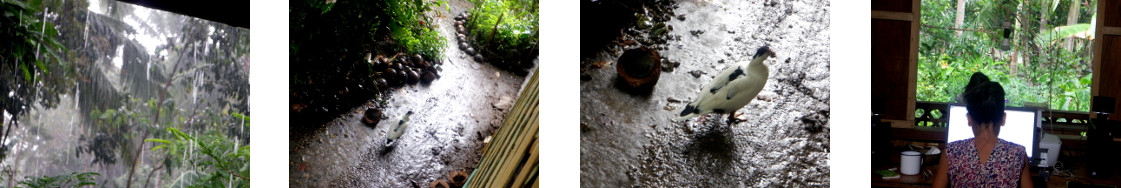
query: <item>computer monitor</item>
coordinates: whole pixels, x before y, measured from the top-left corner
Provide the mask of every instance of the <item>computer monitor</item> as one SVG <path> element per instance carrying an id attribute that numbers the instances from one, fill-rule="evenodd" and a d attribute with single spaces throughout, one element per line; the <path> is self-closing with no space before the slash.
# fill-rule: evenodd
<path id="1" fill-rule="evenodd" d="M 1018 144 L 1025 147 L 1028 156 L 1034 165 L 1038 161 L 1031 157 L 1036 154 L 1038 146 L 1036 141 L 1040 136 L 1037 128 L 1040 120 L 1038 110 L 1027 108 L 1006 107 L 1005 113 L 1007 115 L 1005 123 L 1000 129 L 998 137 L 1007 141 Z M 949 111 L 949 120 L 947 136 L 947 143 L 968 139 L 974 137 L 971 127 L 968 125 L 967 112 L 967 108 L 961 104 L 951 104 Z"/>

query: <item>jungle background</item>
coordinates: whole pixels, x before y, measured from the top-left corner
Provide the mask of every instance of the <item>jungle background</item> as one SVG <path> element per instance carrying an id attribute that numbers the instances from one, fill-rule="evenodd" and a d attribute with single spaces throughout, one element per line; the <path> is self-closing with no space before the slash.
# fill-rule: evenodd
<path id="1" fill-rule="evenodd" d="M 0 130 L 0 187 L 73 187 L 93 185 L 107 187 L 249 187 L 249 167 L 249 30 L 110 0 L 1 0 L 0 5 L 0 101 L 4 115 Z"/>
<path id="2" fill-rule="evenodd" d="M 1055 110 L 1085 112 L 1089 110 L 1090 88 L 1093 74 L 1091 64 L 1096 1 L 1092 0 L 1050 0 L 1028 1 L 1006 0 L 924 0 L 922 4 L 917 87 L 917 101 L 955 102 L 974 71 L 981 71 L 1005 87 L 1008 106 L 1040 106 Z"/>

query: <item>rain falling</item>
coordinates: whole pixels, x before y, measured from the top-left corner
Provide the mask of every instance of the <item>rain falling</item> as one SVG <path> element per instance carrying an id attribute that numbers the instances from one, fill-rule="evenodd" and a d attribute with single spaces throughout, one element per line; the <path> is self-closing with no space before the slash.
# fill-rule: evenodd
<path id="1" fill-rule="evenodd" d="M 51 0 L 31 1 L 7 0 L 0 3 L 0 9 L 5 15 L 0 22 L 2 28 L 0 50 L 0 93 L 7 93 L 0 101 L 4 115 L 0 135 L 0 186 L 61 187 L 92 185 L 100 187 L 249 187 L 249 175 L 249 29 L 111 0 Z"/>

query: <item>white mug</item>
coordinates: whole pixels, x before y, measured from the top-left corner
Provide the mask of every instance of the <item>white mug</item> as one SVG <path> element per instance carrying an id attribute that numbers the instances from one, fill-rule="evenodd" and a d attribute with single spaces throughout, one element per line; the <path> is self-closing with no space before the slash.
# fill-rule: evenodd
<path id="1" fill-rule="evenodd" d="M 900 172 L 905 175 L 915 175 L 919 173 L 922 160 L 921 153 L 916 151 L 903 151 L 901 157 Z"/>

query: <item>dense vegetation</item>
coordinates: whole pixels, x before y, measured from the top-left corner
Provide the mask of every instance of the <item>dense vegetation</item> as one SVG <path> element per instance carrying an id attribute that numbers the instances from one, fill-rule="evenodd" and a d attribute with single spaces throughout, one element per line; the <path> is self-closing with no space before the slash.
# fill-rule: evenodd
<path id="1" fill-rule="evenodd" d="M 479 53 L 484 55 L 488 62 L 523 75 L 527 69 L 533 67 L 533 60 L 537 58 L 538 52 L 539 19 L 538 14 L 538 1 L 534 0 L 472 0 L 476 7 L 471 10 L 465 26 L 469 33 L 468 37 Z"/>
<path id="2" fill-rule="evenodd" d="M 0 94 L 0 107 L 5 111 L 15 116 L 8 124 L 17 121 L 20 116 L 26 114 L 26 107 L 37 104 L 46 107 L 53 107 L 57 105 L 60 93 L 66 93 L 68 88 L 73 88 L 74 80 L 64 78 L 71 74 L 74 70 L 60 54 L 64 54 L 67 49 L 56 38 L 59 34 L 54 25 L 46 21 L 41 13 L 41 1 L 24 2 L 12 0 L 3 0 L 0 4 L 0 35 L 0 62 L 4 62 L 0 67 Z M 0 147 L 0 160 L 5 159 L 7 147 Z M 5 138 L 7 134 L 10 130 L 2 132 Z"/>
<path id="3" fill-rule="evenodd" d="M 923 0 L 922 5 L 922 24 L 920 36 L 917 94 L 918 101 L 954 102 L 973 72 L 978 71 L 985 73 L 1005 87 L 1009 106 L 1020 106 L 1030 103 L 1041 104 L 1055 110 L 1088 111 L 1091 80 L 1091 38 L 1093 30 L 1089 26 L 1096 15 L 1095 0 L 1054 0 L 1032 1 L 1004 0 Z M 958 3 L 964 4 L 963 10 L 958 11 Z"/>
<path id="4" fill-rule="evenodd" d="M 0 161 L 7 186 L 50 187 L 75 187 L 89 185 L 116 187 L 153 187 L 167 185 L 218 187 L 249 187 L 248 30 L 189 17 L 154 11 L 138 16 L 136 6 L 112 1 L 102 1 L 94 6 L 105 12 L 95 13 L 89 10 L 90 2 L 82 0 L 4 0 L 0 6 L 0 62 L 0 92 L 7 94 L 0 101 L 3 110 L 13 115 L 11 120 L 1 123 L 3 132 Z M 23 158 L 3 160 L 15 150 L 10 145 L 34 146 L 33 139 L 11 139 L 20 133 L 49 138 L 54 142 L 75 143 L 69 147 L 54 145 L 37 145 L 60 153 L 29 154 L 48 150 L 23 149 Z M 15 131 L 32 126 L 40 130 L 60 127 L 55 119 L 71 119 L 71 136 L 50 135 L 61 131 Z M 136 36 L 141 34 L 162 37 L 159 46 L 143 46 Z M 72 101 L 74 106 L 58 107 L 59 103 Z M 16 177 L 35 172 L 48 173 L 34 176 Z M 100 172 L 79 172 L 79 169 L 95 169 Z M 141 20 L 136 23 L 126 23 L 128 19 Z M 69 165 L 70 160 L 84 164 Z M 31 117 L 29 111 L 40 115 Z"/>
<path id="5" fill-rule="evenodd" d="M 434 61 L 442 58 L 443 51 L 446 46 L 445 38 L 436 32 L 432 17 L 428 14 L 445 3 L 441 1 L 430 2 L 422 0 L 352 1 L 320 1 L 307 0 L 291 2 L 289 9 L 289 58 L 291 62 L 290 87 L 291 121 L 298 125 L 314 125 L 324 123 L 330 118 L 369 99 L 385 88 L 380 88 L 375 83 L 378 77 L 377 73 L 386 69 L 376 69 L 368 60 L 367 54 L 394 56 L 398 53 L 404 53 L 408 57 L 418 54 L 428 61 Z M 296 126 L 295 131 L 305 126 Z"/>
<path id="6" fill-rule="evenodd" d="M 26 178 L 26 180 L 20 181 L 19 184 L 31 188 L 45 188 L 68 187 L 79 187 L 95 185 L 93 177 L 100 175 L 99 173 L 94 173 L 90 172 L 82 173 L 75 172 L 73 173 L 54 176 L 30 177 Z"/>

